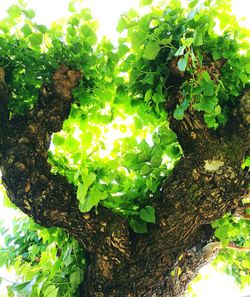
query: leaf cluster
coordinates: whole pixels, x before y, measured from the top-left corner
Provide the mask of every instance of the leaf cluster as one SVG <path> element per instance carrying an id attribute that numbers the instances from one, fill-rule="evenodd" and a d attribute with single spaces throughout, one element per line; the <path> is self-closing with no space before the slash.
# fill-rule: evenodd
<path id="1" fill-rule="evenodd" d="M 30 296 L 42 296 L 47 297 L 66 296 L 71 297 L 77 294 L 77 288 L 83 279 L 85 264 L 84 254 L 77 241 L 65 233 L 62 229 L 56 228 L 52 228 L 46 229 L 33 222 L 32 219 L 22 216 L 19 212 L 19 217 L 13 221 L 13 230 L 8 230 L 3 224 L 1 227 L 1 233 L 4 238 L 4 244 L 0 250 L 0 267 L 5 266 L 7 269 L 12 268 L 19 277 L 16 283 L 8 286 L 8 296 Z"/>

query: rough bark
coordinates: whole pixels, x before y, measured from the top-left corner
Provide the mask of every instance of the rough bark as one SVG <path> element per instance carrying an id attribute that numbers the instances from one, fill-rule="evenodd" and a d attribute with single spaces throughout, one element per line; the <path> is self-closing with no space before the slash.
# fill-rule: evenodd
<path id="1" fill-rule="evenodd" d="M 240 167 L 244 157 L 250 147 L 250 93 L 246 92 L 233 112 L 232 119 L 225 128 L 216 133 L 211 132 L 204 123 L 202 115 L 188 110 L 183 121 L 176 121 L 170 115 L 170 126 L 176 134 L 183 149 L 184 155 L 162 187 L 161 198 L 153 203 L 156 210 L 156 224 L 150 226 L 148 233 L 141 235 L 133 233 L 129 228 L 126 220 L 102 207 L 98 207 L 98 215 L 93 211 L 84 214 L 79 211 L 74 187 L 64 177 L 53 175 L 50 171 L 50 166 L 47 162 L 47 155 L 51 134 L 60 130 L 64 121 L 69 114 L 71 102 L 71 90 L 81 78 L 81 74 L 62 65 L 54 74 L 52 83 L 41 95 L 38 106 L 32 110 L 24 117 L 9 118 L 7 106 L 8 90 L 4 80 L 4 74 L 0 79 L 0 105 L 1 109 L 0 136 L 0 163 L 4 184 L 11 201 L 37 222 L 46 227 L 59 226 L 75 236 L 87 251 L 88 264 L 82 296 L 128 297 L 141 296 L 182 296 L 187 284 L 196 274 L 199 268 L 211 258 L 215 253 L 208 244 L 212 237 L 211 222 L 236 208 L 247 191 L 247 173 Z M 170 275 L 170 271 L 179 270 L 178 277 Z"/>

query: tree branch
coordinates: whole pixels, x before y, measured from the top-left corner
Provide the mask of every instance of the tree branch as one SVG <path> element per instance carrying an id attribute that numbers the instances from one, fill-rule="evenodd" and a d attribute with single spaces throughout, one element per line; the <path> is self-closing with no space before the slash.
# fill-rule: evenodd
<path id="1" fill-rule="evenodd" d="M 231 249 L 242 251 L 250 252 L 248 251 L 250 251 L 250 247 L 244 247 L 238 246 L 233 243 L 229 243 L 227 247 L 226 245 L 226 248 Z"/>
<path id="2" fill-rule="evenodd" d="M 234 215 L 238 217 L 246 220 L 250 220 L 250 215 L 247 211 L 250 207 L 250 203 L 243 203 L 243 206 L 237 207 L 234 212 Z M 246 198 L 247 200 L 247 197 L 243 197 Z"/>
<path id="3" fill-rule="evenodd" d="M 250 214 L 246 212 L 241 212 L 243 213 L 237 213 L 236 215 L 241 218 L 246 220 L 250 220 Z"/>
<path id="4" fill-rule="evenodd" d="M 176 264 L 173 270 L 175 273 L 174 277 L 167 277 L 167 286 L 169 290 L 169 296 L 183 296 L 188 284 L 196 277 L 200 269 L 213 259 L 217 254 L 218 250 L 217 243 L 211 242 L 198 250 L 190 250 L 186 252 L 181 256 L 179 261 Z"/>
<path id="5" fill-rule="evenodd" d="M 2 134 L 1 145 L 1 170 L 3 175 L 2 179 L 8 195 L 12 202 L 28 215 L 33 217 L 35 221 L 46 227 L 55 226 L 61 227 L 77 237 L 84 246 L 88 252 L 96 253 L 101 252 L 107 257 L 110 269 L 116 264 L 116 259 L 122 262 L 129 257 L 129 239 L 128 226 L 126 220 L 114 214 L 109 210 L 102 207 L 98 207 L 98 214 L 94 209 L 87 215 L 80 212 L 74 187 L 62 176 L 56 176 L 50 173 L 51 166 L 47 162 L 47 151 L 49 147 L 52 132 L 60 131 L 64 120 L 68 117 L 72 100 L 71 91 L 76 85 L 81 77 L 81 73 L 62 65 L 53 76 L 53 83 L 48 87 L 50 91 L 48 96 L 41 95 L 39 105 L 23 117 L 18 116 L 13 118 L 6 127 L 1 126 L 0 130 Z"/>

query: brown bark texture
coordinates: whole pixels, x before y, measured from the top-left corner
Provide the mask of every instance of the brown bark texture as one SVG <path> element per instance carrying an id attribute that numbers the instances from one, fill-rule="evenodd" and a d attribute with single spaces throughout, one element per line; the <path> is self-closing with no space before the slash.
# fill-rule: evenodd
<path id="1" fill-rule="evenodd" d="M 62 65 L 54 74 L 48 92 L 41 93 L 38 105 L 25 116 L 15 116 L 10 119 L 7 106 L 9 91 L 4 79 L 4 72 L 1 67 L 0 84 L 0 169 L 2 173 L 2 179 L 9 197 L 14 204 L 44 227 L 56 226 L 61 227 L 76 237 L 86 250 L 88 262 L 82 296 L 111 297 L 161 296 L 172 297 L 183 296 L 186 286 L 196 275 L 200 267 L 205 264 L 217 253 L 211 242 L 213 232 L 210 226 L 211 222 L 236 208 L 247 193 L 248 174 L 241 166 L 243 160 L 250 148 L 250 92 L 246 91 L 238 100 L 239 104 L 233 109 L 231 119 L 225 127 L 215 132 L 208 129 L 204 123 L 202 114 L 189 110 L 185 114 L 183 121 L 177 121 L 169 114 L 170 128 L 176 133 L 183 150 L 183 156 L 168 179 L 162 184 L 160 199 L 153 202 L 156 212 L 156 223 L 151 225 L 146 234 L 134 234 L 125 219 L 100 206 L 97 213 L 93 211 L 84 214 L 79 211 L 76 196 L 76 190 L 64 177 L 52 174 L 50 166 L 47 162 L 48 150 L 52 133 L 60 131 L 64 120 L 68 117 L 72 101 L 71 92 L 81 78 L 81 73 Z"/>

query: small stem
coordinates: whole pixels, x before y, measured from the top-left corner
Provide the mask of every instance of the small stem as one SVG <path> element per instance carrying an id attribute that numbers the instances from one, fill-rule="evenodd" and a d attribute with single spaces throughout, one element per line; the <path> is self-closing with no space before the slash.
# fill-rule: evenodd
<path id="1" fill-rule="evenodd" d="M 238 207 L 236 210 L 235 215 L 241 218 L 248 220 L 250 220 L 250 215 L 247 211 L 250 207 L 250 203 L 245 203 L 242 207 Z"/>
<path id="2" fill-rule="evenodd" d="M 241 218 L 246 220 L 250 220 L 250 214 L 246 212 L 241 212 L 243 213 L 237 213 L 237 216 Z"/>
<path id="3" fill-rule="evenodd" d="M 73 246 L 72 244 L 73 252 L 77 263 L 79 266 L 79 261 L 78 260 L 75 249 L 75 244 L 73 240 Z"/>
<path id="4" fill-rule="evenodd" d="M 227 247 L 226 248 L 237 250 L 244 251 L 250 251 L 250 247 L 242 247 L 238 246 L 233 243 L 229 243 Z"/>
<path id="5" fill-rule="evenodd" d="M 172 43 L 161 46 L 161 49 L 166 48 L 177 49 L 172 45 L 170 44 Z"/>
<path id="6" fill-rule="evenodd" d="M 56 282 L 50 281 L 55 285 L 63 285 L 71 283 L 69 281 L 67 282 Z"/>
<path id="7" fill-rule="evenodd" d="M 221 249 L 225 248 L 228 249 L 232 249 L 242 251 L 250 251 L 250 247 L 245 247 L 237 246 L 237 245 L 233 243 L 229 243 L 227 246 L 223 247 L 222 246 L 220 242 L 219 241 L 215 242 L 209 243 L 213 245 L 210 246 L 215 250 L 216 249 Z"/>
<path id="8" fill-rule="evenodd" d="M 250 203 L 244 203 L 244 207 L 243 205 L 244 209 L 250 208 Z"/>

